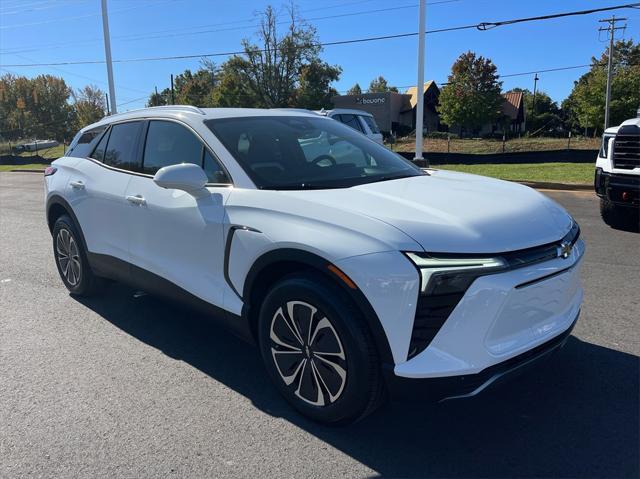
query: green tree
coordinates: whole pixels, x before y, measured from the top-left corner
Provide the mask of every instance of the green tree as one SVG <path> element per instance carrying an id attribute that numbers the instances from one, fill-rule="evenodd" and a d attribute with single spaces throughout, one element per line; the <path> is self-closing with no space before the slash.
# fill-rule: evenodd
<path id="1" fill-rule="evenodd" d="M 261 16 L 260 28 L 256 34 L 256 43 L 244 38 L 242 42 L 244 53 L 232 56 L 219 67 L 207 60 L 203 60 L 200 69 L 195 72 L 187 70 L 174 79 L 175 102 L 208 107 L 252 107 L 256 108 L 297 107 L 316 109 L 330 106 L 330 98 L 338 92 L 330 84 L 338 80 L 341 72 L 340 67 L 330 65 L 322 61 L 319 56 L 321 49 L 316 31 L 313 27 L 299 20 L 292 6 L 289 10 L 289 18 L 287 30 L 282 35 L 278 30 L 279 21 L 273 7 L 268 6 Z M 166 104 L 170 102 L 170 91 L 166 89 L 149 97 L 147 105 Z"/>
<path id="2" fill-rule="evenodd" d="M 360 95 L 362 94 L 362 90 L 359 84 L 360 83 L 356 83 L 347 91 L 347 95 Z"/>
<path id="3" fill-rule="evenodd" d="M 496 123 L 500 118 L 503 99 L 501 92 L 502 83 L 498 81 L 497 69 L 490 59 L 486 59 L 482 56 L 477 56 L 474 52 L 468 51 L 460 56 L 453 64 L 451 73 L 448 78 L 448 84 L 443 87 L 439 99 L 439 106 L 440 118 L 442 122 L 451 127 L 459 126 L 465 131 L 477 134 L 483 125 Z"/>
<path id="4" fill-rule="evenodd" d="M 315 28 L 300 20 L 292 6 L 288 11 L 288 25 L 284 34 L 280 34 L 277 27 L 282 23 L 278 19 L 273 7 L 268 6 L 261 16 L 261 24 L 256 36 L 256 43 L 244 38 L 242 43 L 244 51 L 243 55 L 234 55 L 221 66 L 219 82 L 212 95 L 214 105 L 223 106 L 243 106 L 269 108 L 278 107 L 297 107 L 314 108 L 328 106 L 328 99 L 336 92 L 329 85 L 338 79 L 342 69 L 323 62 L 319 56 L 321 49 Z"/>
<path id="5" fill-rule="evenodd" d="M 566 114 L 568 127 L 575 129 L 579 128 L 591 131 L 594 136 L 602 132 L 604 125 L 604 118 L 607 72 L 608 53 L 606 50 L 599 59 L 593 57 L 590 71 L 583 75 L 574 83 L 574 87 L 568 98 L 563 102 L 562 107 Z M 617 125 L 626 119 L 635 117 L 637 108 L 640 103 L 640 44 L 629 41 L 620 40 L 614 45 L 613 70 L 613 76 L 610 109 L 611 125 Z"/>
<path id="6" fill-rule="evenodd" d="M 73 110 L 68 102 L 71 92 L 63 79 L 48 75 L 40 75 L 32 79 L 8 74 L 0 78 L 0 135 L 10 139 L 33 137 L 38 138 L 53 138 L 59 140 L 69 138 L 72 133 Z"/>
<path id="7" fill-rule="evenodd" d="M 260 102 L 255 91 L 251 89 L 249 85 L 245 80 L 245 69 L 246 65 L 244 59 L 238 56 L 234 56 L 222 64 L 219 79 L 217 86 L 212 92 L 212 105 L 220 107 L 242 107 L 249 108 L 258 106 Z"/>
<path id="8" fill-rule="evenodd" d="M 331 108 L 331 98 L 339 93 L 330 86 L 332 82 L 338 80 L 341 70 L 339 67 L 331 66 L 325 63 L 314 61 L 301 67 L 298 85 L 291 98 L 290 104 L 300 108 L 304 108 L 312 110 L 318 110 L 324 108 Z"/>
<path id="9" fill-rule="evenodd" d="M 368 92 L 371 93 L 396 92 L 399 90 L 396 87 L 388 85 L 388 81 L 382 76 L 378 76 L 378 77 L 372 80 L 369 85 Z"/>
<path id="10" fill-rule="evenodd" d="M 154 92 L 150 95 L 146 105 L 148 107 L 152 107 L 166 105 L 168 104 L 168 99 L 166 95 L 168 89 L 166 89 L 160 93 Z"/>
<path id="11" fill-rule="evenodd" d="M 105 117 L 106 107 L 105 93 L 97 87 L 92 85 L 89 85 L 77 91 L 71 93 L 74 101 L 73 106 L 75 125 L 75 129 L 80 129 Z"/>

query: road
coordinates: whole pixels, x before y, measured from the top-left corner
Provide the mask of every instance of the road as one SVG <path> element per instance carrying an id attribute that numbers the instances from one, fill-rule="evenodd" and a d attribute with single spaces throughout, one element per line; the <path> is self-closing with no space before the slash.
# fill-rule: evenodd
<path id="1" fill-rule="evenodd" d="M 471 400 L 435 404 L 393 402 L 357 425 L 339 429 L 319 426 L 298 416 L 279 398 L 263 371 L 257 350 L 189 311 L 148 296 L 135 298 L 131 289 L 112 283 L 101 298 L 81 301 L 68 295 L 59 279 L 51 251 L 51 239 L 43 218 L 41 174 L 0 172 L 0 477 L 374 477 L 639 477 L 640 235 L 608 229 L 600 220 L 595 196 L 589 192 L 546 192 L 566 207 L 581 224 L 588 250 L 582 273 L 586 294 L 582 317 L 564 349 L 549 362 L 505 385 Z"/>

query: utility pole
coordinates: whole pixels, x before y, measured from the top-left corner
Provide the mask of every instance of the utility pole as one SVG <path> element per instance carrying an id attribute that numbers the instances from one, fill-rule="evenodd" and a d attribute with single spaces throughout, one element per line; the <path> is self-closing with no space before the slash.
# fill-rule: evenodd
<path id="1" fill-rule="evenodd" d="M 533 98 L 533 102 L 532 109 L 534 114 L 535 114 L 536 108 L 536 99 L 537 87 L 537 83 L 539 79 L 537 72 L 534 77 L 534 85 Z"/>
<path id="2" fill-rule="evenodd" d="M 426 13 L 426 0 L 420 0 L 419 9 L 419 24 L 418 57 L 417 87 L 416 122 L 416 129 L 415 134 L 416 138 L 415 155 L 414 161 L 423 161 L 423 129 L 424 107 L 424 72 Z M 425 166 L 429 167 L 428 159 Z"/>
<path id="3" fill-rule="evenodd" d="M 110 114 L 109 100 L 109 96 L 106 92 L 105 94 L 106 106 L 106 115 L 109 116 Z"/>
<path id="4" fill-rule="evenodd" d="M 605 116 L 604 129 L 609 128 L 610 112 L 610 99 L 611 95 L 612 73 L 613 73 L 612 68 L 614 52 L 614 43 L 615 31 L 626 28 L 626 24 L 621 27 L 615 27 L 616 22 L 627 20 L 626 18 L 616 18 L 614 14 L 611 18 L 599 20 L 599 23 L 608 23 L 608 27 L 600 27 L 598 32 L 607 31 L 609 36 L 608 62 L 607 71 L 606 98 L 605 96 Z"/>
<path id="5" fill-rule="evenodd" d="M 109 93 L 111 101 L 111 113 L 116 114 L 117 112 L 115 90 L 113 74 L 110 39 L 107 6 L 107 0 L 101 0 L 102 12 L 103 28 L 105 51 L 109 88 Z"/>

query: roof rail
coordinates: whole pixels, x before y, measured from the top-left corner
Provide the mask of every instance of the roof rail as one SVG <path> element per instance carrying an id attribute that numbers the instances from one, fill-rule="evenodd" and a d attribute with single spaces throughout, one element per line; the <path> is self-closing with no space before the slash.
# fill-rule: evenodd
<path id="1" fill-rule="evenodd" d="M 105 116 L 104 119 L 108 118 L 112 118 L 129 114 L 145 110 L 171 110 L 184 111 L 196 113 L 201 115 L 205 115 L 205 112 L 201 109 L 197 107 L 190 105 L 161 105 L 163 106 L 158 106 L 142 108 L 138 109 L 130 110 L 126 112 L 118 113 L 111 115 Z"/>
<path id="2" fill-rule="evenodd" d="M 311 110 L 302 108 L 285 107 L 281 107 L 279 108 L 270 108 L 270 110 L 281 111 L 289 111 L 307 113 L 317 113 Z"/>

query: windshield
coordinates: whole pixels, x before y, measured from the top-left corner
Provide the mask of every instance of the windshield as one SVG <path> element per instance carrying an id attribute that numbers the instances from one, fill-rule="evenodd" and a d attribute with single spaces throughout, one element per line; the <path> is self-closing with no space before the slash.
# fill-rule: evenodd
<path id="1" fill-rule="evenodd" d="M 207 120 L 205 123 L 233 156 L 257 186 L 262 189 L 300 189 L 343 188 L 371 182 L 390 180 L 425 174 L 419 167 L 339 122 L 324 118 L 315 118 L 300 116 L 275 116 L 271 117 L 248 117 Z"/>

